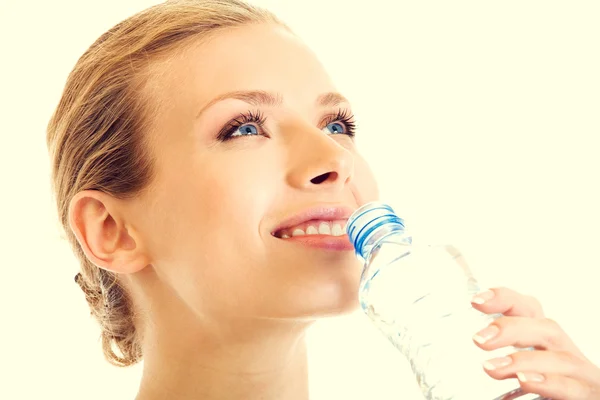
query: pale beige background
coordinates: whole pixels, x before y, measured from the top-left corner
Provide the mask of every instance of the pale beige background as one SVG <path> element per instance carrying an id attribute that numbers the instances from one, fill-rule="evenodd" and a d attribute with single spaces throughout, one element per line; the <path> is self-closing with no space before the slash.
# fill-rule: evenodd
<path id="1" fill-rule="evenodd" d="M 594 1 L 446 1 L 255 0 L 272 8 L 309 42 L 329 68 L 343 92 L 353 100 L 360 122 L 359 143 L 381 182 L 383 198 L 393 203 L 416 231 L 436 241 L 450 242 L 460 247 L 485 284 L 504 284 L 540 297 L 549 315 L 560 321 L 592 359 L 600 363 L 600 329 L 598 325 L 600 249 L 599 135 L 600 131 L 600 2 Z M 157 2 L 152 0 L 46 1 L 0 0 L 0 138 L 2 237 L 0 399 L 133 399 L 141 368 L 121 370 L 110 366 L 102 360 L 97 328 L 90 318 L 81 292 L 73 281 L 77 266 L 65 242 L 60 239 L 49 191 L 44 129 L 70 69 L 84 50 L 105 30 L 132 13 Z M 404 360 L 377 334 L 360 314 L 318 324 L 311 333 L 311 374 L 314 399 L 419 399 L 419 394 Z"/>

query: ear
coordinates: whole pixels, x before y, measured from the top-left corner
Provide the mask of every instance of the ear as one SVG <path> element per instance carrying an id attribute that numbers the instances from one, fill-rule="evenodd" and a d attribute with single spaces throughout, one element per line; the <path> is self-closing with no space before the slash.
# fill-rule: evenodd
<path id="1" fill-rule="evenodd" d="M 150 263 L 150 259 L 144 248 L 140 237 L 127 222 L 123 213 L 126 209 L 122 205 L 122 201 L 97 190 L 87 190 L 77 193 L 71 201 L 69 207 L 69 225 L 89 260 L 95 265 L 106 270 L 121 274 L 133 273 L 141 270 Z"/>

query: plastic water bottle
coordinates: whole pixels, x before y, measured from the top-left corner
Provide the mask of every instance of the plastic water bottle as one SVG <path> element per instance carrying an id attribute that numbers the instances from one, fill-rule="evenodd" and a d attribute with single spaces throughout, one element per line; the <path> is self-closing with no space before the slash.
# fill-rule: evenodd
<path id="1" fill-rule="evenodd" d="M 484 373 L 482 363 L 487 359 L 504 356 L 518 351 L 529 350 L 506 347 L 492 351 L 484 351 L 473 343 L 472 336 L 501 315 L 487 315 L 473 308 L 470 300 L 482 290 L 458 251 L 451 246 L 438 246 L 415 243 L 405 228 L 404 222 L 389 205 L 374 201 L 363 206 L 353 213 L 347 224 L 347 232 L 359 258 L 364 261 L 359 294 L 361 308 L 379 329 L 409 361 L 424 396 L 428 400 L 523 400 L 542 399 L 537 395 L 523 393 L 516 379 L 496 380 Z"/>

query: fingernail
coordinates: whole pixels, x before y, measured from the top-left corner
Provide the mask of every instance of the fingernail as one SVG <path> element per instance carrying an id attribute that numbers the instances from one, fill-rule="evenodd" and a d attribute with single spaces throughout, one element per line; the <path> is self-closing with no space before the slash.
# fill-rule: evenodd
<path id="1" fill-rule="evenodd" d="M 536 373 L 528 373 L 518 372 L 517 374 L 517 378 L 522 382 L 543 382 L 545 379 L 543 375 Z"/>
<path id="2" fill-rule="evenodd" d="M 512 362 L 512 358 L 508 357 L 503 357 L 501 358 L 496 358 L 488 360 L 483 363 L 483 367 L 488 370 L 493 370 L 510 365 Z"/>
<path id="3" fill-rule="evenodd" d="M 499 329 L 496 325 L 491 325 L 484 329 L 479 332 L 473 336 L 473 340 L 479 343 L 479 344 L 483 344 L 488 341 L 497 336 L 500 330 Z"/>
<path id="4" fill-rule="evenodd" d="M 481 305 L 490 300 L 495 296 L 494 292 L 490 290 L 486 290 L 482 292 L 481 292 L 474 297 L 471 301 L 472 303 Z"/>

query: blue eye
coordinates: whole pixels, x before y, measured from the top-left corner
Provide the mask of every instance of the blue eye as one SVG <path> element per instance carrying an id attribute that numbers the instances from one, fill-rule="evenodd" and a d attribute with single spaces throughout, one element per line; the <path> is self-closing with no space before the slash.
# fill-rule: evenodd
<path id="1" fill-rule="evenodd" d="M 259 136 L 269 137 L 264 128 L 266 117 L 260 112 L 250 112 L 238 115 L 237 117 L 227 123 L 218 134 L 217 140 L 224 142 L 236 138 Z"/>
<path id="2" fill-rule="evenodd" d="M 258 135 L 259 133 L 257 127 L 251 124 L 247 124 L 240 126 L 236 131 L 231 134 L 231 136 L 247 136 Z"/>
<path id="3" fill-rule="evenodd" d="M 354 117 L 350 111 L 344 109 L 340 109 L 334 114 L 329 114 L 326 119 L 321 126 L 325 125 L 325 127 L 321 130 L 325 133 L 329 135 L 345 135 L 352 138 L 355 136 L 356 126 L 355 122 Z"/>
<path id="4" fill-rule="evenodd" d="M 327 124 L 327 125 L 325 129 L 329 130 L 330 133 L 335 134 L 342 134 L 346 133 L 345 131 L 345 127 L 342 123 L 338 122 L 334 122 Z"/>

